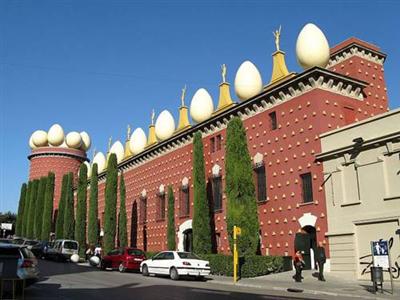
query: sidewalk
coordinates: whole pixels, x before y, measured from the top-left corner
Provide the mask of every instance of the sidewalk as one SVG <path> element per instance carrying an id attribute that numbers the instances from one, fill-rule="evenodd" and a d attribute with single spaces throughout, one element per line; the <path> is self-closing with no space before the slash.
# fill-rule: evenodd
<path id="1" fill-rule="evenodd" d="M 235 285 L 244 287 L 278 291 L 286 291 L 289 295 L 306 296 L 311 297 L 315 294 L 315 298 L 330 298 L 334 297 L 364 299 L 400 299 L 400 283 L 394 281 L 394 295 L 391 294 L 391 288 L 390 281 L 383 284 L 384 293 L 382 294 L 379 290 L 375 295 L 372 291 L 372 282 L 368 281 L 358 281 L 347 274 L 329 273 L 324 274 L 326 281 L 324 282 L 319 281 L 313 274 L 316 271 L 307 270 L 302 273 L 304 280 L 300 283 L 293 280 L 294 271 L 285 272 L 252 278 L 245 278 L 238 281 Z M 213 279 L 208 282 L 216 284 L 234 285 L 232 277 L 216 276 L 209 276 Z M 288 291 L 288 289 L 292 289 L 297 290 L 297 293 Z"/>

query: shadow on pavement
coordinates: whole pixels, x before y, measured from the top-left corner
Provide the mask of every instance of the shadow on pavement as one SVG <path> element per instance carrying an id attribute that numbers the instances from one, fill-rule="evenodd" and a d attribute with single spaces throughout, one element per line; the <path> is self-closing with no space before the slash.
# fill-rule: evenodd
<path id="1" fill-rule="evenodd" d="M 62 275 L 75 273 L 92 272 L 100 271 L 98 268 L 94 267 L 86 266 L 82 266 L 69 262 L 58 262 L 50 261 L 46 260 L 46 261 L 39 260 L 40 279 L 39 281 L 46 279 L 51 276 L 58 275 Z"/>

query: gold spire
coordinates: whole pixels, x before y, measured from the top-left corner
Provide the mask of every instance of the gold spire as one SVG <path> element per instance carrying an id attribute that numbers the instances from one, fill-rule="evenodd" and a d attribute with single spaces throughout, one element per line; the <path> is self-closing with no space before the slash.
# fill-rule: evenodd
<path id="1" fill-rule="evenodd" d="M 186 93 L 186 84 L 182 90 L 181 99 L 181 105 L 179 109 L 179 122 L 176 131 L 177 132 L 184 130 L 191 127 L 188 117 L 188 109 L 187 105 L 186 107 L 184 102 Z"/>
<path id="2" fill-rule="evenodd" d="M 146 147 L 149 147 L 157 143 L 157 140 L 155 132 L 155 127 L 154 123 L 155 113 L 154 109 L 152 110 L 151 119 L 151 124 L 149 126 L 149 132 L 148 139 Z"/>
<path id="3" fill-rule="evenodd" d="M 285 52 L 282 51 L 281 52 L 279 42 L 280 44 L 281 26 L 279 26 L 279 29 L 274 31 L 273 34 L 275 38 L 275 42 L 276 50 L 272 55 L 273 59 L 273 67 L 272 74 L 270 82 L 267 86 L 267 87 L 278 82 L 279 81 L 288 77 L 292 77 L 294 74 L 293 72 L 289 72 L 286 66 L 285 59 Z"/>
<path id="4" fill-rule="evenodd" d="M 129 124 L 127 126 L 127 135 L 125 144 L 124 155 L 124 159 L 128 158 L 128 157 L 132 156 L 132 151 L 131 153 L 129 145 L 130 139 L 131 128 Z"/>
<path id="5" fill-rule="evenodd" d="M 218 106 L 216 110 L 213 114 L 217 114 L 234 105 L 234 103 L 230 95 L 230 85 L 227 81 L 226 83 L 226 78 L 227 68 L 225 64 L 224 63 L 221 67 L 222 83 L 219 85 L 220 89 Z"/>

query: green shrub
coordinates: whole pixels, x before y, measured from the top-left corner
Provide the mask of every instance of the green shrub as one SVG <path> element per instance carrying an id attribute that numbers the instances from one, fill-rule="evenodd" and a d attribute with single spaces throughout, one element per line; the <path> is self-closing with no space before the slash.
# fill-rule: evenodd
<path id="1" fill-rule="evenodd" d="M 284 257 L 278 256 L 266 256 L 252 255 L 240 259 L 240 277 L 244 278 L 260 276 L 266 275 L 272 273 L 276 273 L 281 272 L 285 270 L 284 265 Z M 233 276 L 233 258 L 231 255 L 215 254 L 209 254 L 207 255 L 201 255 L 201 259 L 202 258 L 209 261 L 211 270 L 211 274 L 216 275 L 229 276 Z"/>

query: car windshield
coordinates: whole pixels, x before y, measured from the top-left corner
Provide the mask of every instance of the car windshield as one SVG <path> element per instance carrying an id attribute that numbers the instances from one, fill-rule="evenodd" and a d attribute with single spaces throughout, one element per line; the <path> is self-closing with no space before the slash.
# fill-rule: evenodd
<path id="1" fill-rule="evenodd" d="M 8 239 L 0 239 L 0 243 L 11 244 L 12 242 L 12 240 Z"/>
<path id="2" fill-rule="evenodd" d="M 39 243 L 36 241 L 30 240 L 26 240 L 24 243 L 24 245 L 35 245 Z"/>
<path id="3" fill-rule="evenodd" d="M 141 250 L 137 249 L 128 249 L 127 251 L 128 255 L 141 256 L 145 255 L 143 254 L 145 253 Z"/>
<path id="4" fill-rule="evenodd" d="M 65 241 L 64 244 L 63 248 L 64 247 L 66 249 L 70 249 L 77 250 L 78 248 L 78 244 L 75 242 L 69 241 Z"/>
<path id="5" fill-rule="evenodd" d="M 24 240 L 20 239 L 16 239 L 12 241 L 14 245 L 15 244 L 20 245 L 24 243 Z"/>
<path id="6" fill-rule="evenodd" d="M 200 259 L 198 260 L 202 259 L 200 258 L 194 254 L 189 252 L 177 252 L 178 256 L 182 259 Z"/>
<path id="7" fill-rule="evenodd" d="M 27 248 L 25 247 L 21 247 L 21 249 L 20 249 L 25 259 L 26 258 L 35 258 L 34 254 Z"/>

